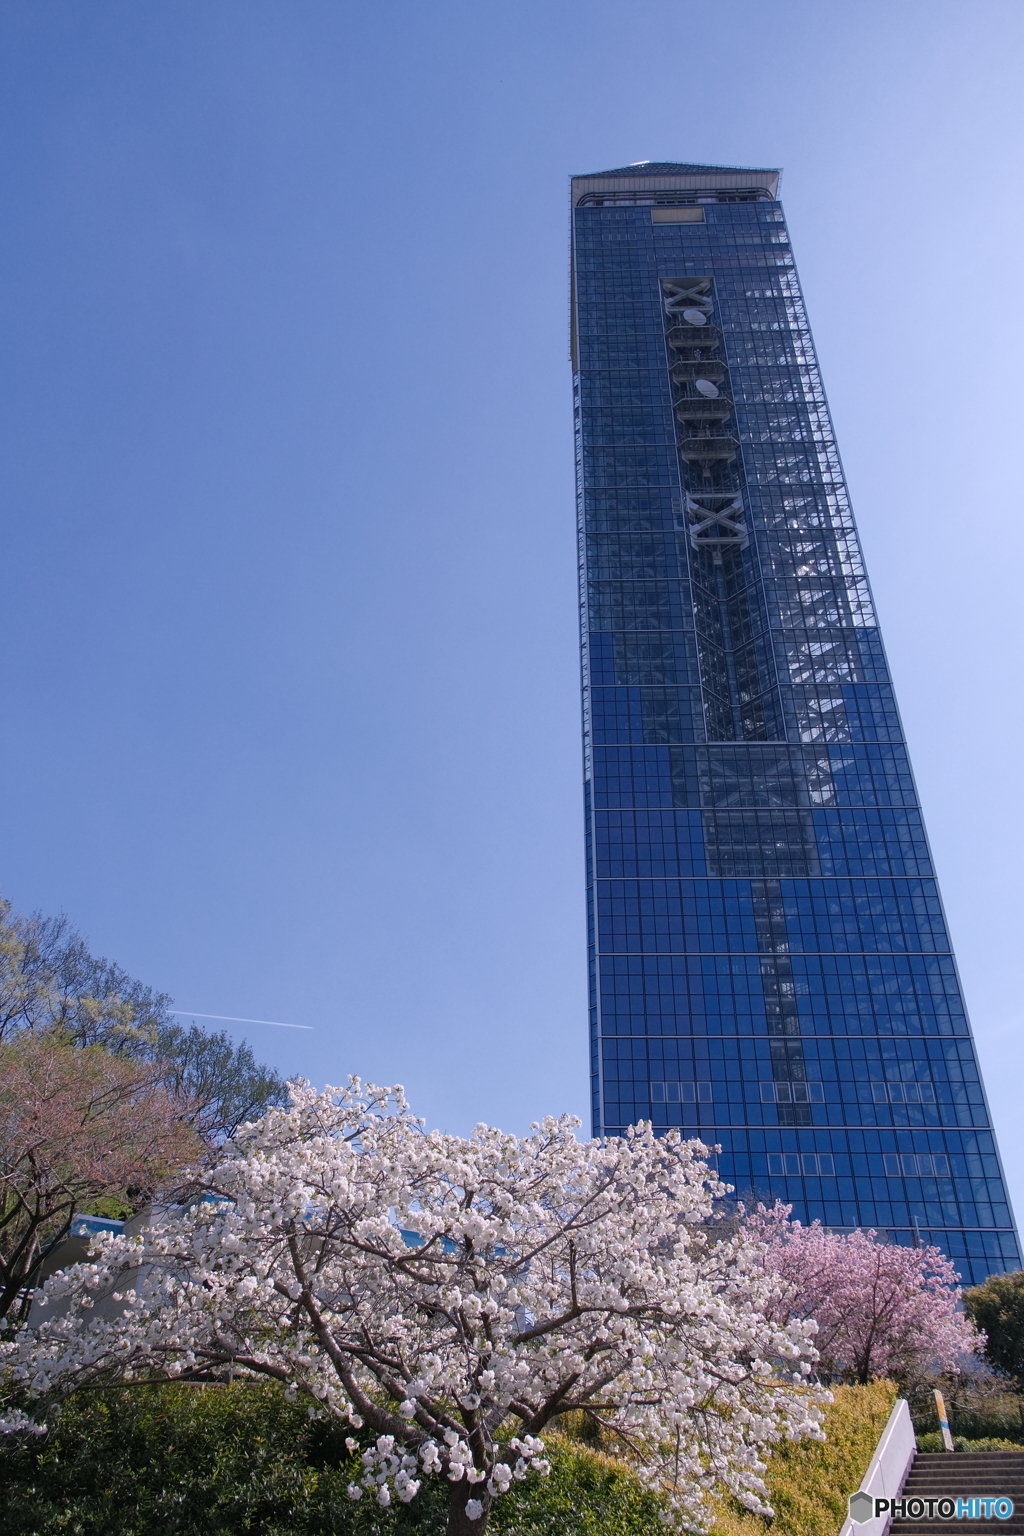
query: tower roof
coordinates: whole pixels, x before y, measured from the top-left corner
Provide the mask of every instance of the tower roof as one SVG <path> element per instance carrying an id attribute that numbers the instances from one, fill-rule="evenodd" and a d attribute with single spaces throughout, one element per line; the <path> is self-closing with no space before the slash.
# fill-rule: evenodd
<path id="1" fill-rule="evenodd" d="M 773 199 L 777 197 L 781 171 L 777 169 L 710 165 L 667 161 L 646 161 L 602 171 L 572 176 L 572 201 L 575 206 L 583 197 L 603 193 L 629 195 L 639 192 L 704 192 L 757 190 Z"/>
<path id="2" fill-rule="evenodd" d="M 730 174 L 777 175 L 782 174 L 777 170 L 768 170 L 761 168 L 655 161 L 641 161 L 620 167 L 593 173 L 584 173 L 572 179 L 576 180 L 612 176 L 618 177 L 633 176 L 681 176 L 704 175 L 724 172 Z"/>

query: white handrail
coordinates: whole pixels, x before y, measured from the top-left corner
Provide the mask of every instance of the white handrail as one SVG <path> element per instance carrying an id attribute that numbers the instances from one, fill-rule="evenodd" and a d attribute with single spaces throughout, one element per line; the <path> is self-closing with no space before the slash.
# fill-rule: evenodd
<path id="1" fill-rule="evenodd" d="M 905 1399 L 897 1399 L 858 1490 L 873 1497 L 896 1499 L 902 1490 L 916 1454 L 916 1440 L 908 1403 Z M 839 1536 L 886 1536 L 892 1516 L 887 1512 L 876 1518 L 856 1522 L 849 1517 L 843 1523 Z"/>

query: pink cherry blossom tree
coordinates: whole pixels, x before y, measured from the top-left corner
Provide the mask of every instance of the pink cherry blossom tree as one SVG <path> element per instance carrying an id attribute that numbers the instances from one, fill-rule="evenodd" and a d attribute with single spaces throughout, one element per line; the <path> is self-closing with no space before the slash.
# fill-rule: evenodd
<path id="1" fill-rule="evenodd" d="M 905 1247 L 881 1241 L 874 1231 L 833 1234 L 816 1222 L 807 1227 L 790 1219 L 791 1207 L 777 1203 L 771 1210 L 761 1206 L 744 1217 L 742 1228 L 751 1239 L 764 1243 L 766 1267 L 779 1284 L 770 1304 L 769 1316 L 779 1324 L 796 1317 L 815 1319 L 819 1329 L 815 1340 L 821 1359 L 819 1372 L 831 1378 L 865 1382 L 886 1374 L 903 1380 L 927 1368 L 944 1369 L 954 1365 L 957 1358 L 978 1348 L 983 1339 L 958 1308 L 961 1296 L 952 1262 L 936 1246 Z"/>
<path id="2" fill-rule="evenodd" d="M 220 1378 L 227 1372 L 269 1377 L 308 1400 L 312 1412 L 373 1433 L 349 1495 L 386 1504 L 414 1499 L 425 1476 L 448 1480 L 450 1536 L 482 1536 L 491 1503 L 519 1479 L 547 1470 L 541 1432 L 562 1413 L 580 1409 L 621 1438 L 648 1480 L 665 1490 L 671 1520 L 691 1530 L 709 1527 L 709 1495 L 729 1491 L 754 1510 L 767 1512 L 763 1453 L 778 1438 L 821 1437 L 819 1406 L 828 1394 L 806 1382 L 815 1355 L 811 1328 L 798 1317 L 774 1321 L 762 1249 L 743 1234 L 709 1236 L 707 1221 L 725 1188 L 707 1168 L 702 1145 L 641 1127 L 607 1143 L 577 1140 L 571 1118 L 545 1120 L 523 1139 L 480 1125 L 468 1139 L 428 1131 L 409 1113 L 401 1090 L 376 1089 L 353 1079 L 347 1088 L 323 1092 L 293 1084 L 291 1105 L 241 1129 L 216 1168 L 198 1178 L 204 1197 L 135 1238 L 100 1237 L 93 1262 L 51 1278 L 42 1291 L 43 1315 L 0 1350 L 0 1364 L 40 1408 L 79 1387 L 101 1382 Z"/>
<path id="3" fill-rule="evenodd" d="M 103 1196 L 126 1200 L 130 1189 L 138 1200 L 199 1154 L 200 1142 L 186 1121 L 193 1104 L 183 1097 L 174 1098 L 160 1084 L 155 1066 L 117 1056 L 97 1046 L 79 1048 L 66 1043 L 59 1035 L 24 1033 L 0 1040 L 0 1320 L 18 1315 L 27 1288 L 33 1285 L 47 1248 L 68 1233 L 75 1212 Z"/>

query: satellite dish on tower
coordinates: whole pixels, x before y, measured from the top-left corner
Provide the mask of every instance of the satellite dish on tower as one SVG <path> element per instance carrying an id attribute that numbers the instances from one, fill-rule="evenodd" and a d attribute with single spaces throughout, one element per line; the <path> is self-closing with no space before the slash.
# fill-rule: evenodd
<path id="1" fill-rule="evenodd" d="M 683 310 L 682 317 L 688 324 L 695 325 L 705 325 L 707 322 L 707 316 L 700 310 L 693 308 L 688 308 Z"/>
<path id="2" fill-rule="evenodd" d="M 701 378 L 695 381 L 695 387 L 698 393 L 706 398 L 717 398 L 720 392 L 717 386 L 709 380 Z"/>

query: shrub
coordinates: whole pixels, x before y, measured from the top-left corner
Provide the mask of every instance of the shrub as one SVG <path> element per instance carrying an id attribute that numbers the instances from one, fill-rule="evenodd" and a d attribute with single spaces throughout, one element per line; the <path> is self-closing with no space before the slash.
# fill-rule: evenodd
<path id="1" fill-rule="evenodd" d="M 1003 1451 L 1020 1452 L 1021 1448 L 1019 1444 L 1005 1439 L 988 1437 L 973 1440 L 960 1436 L 953 1436 L 953 1441 L 956 1452 L 992 1452 Z M 919 1452 L 940 1452 L 944 1450 L 941 1432 L 935 1431 L 916 1435 L 917 1448 Z"/>
<path id="2" fill-rule="evenodd" d="M 81 1394 L 71 1399 L 46 1437 L 8 1447 L 0 1460 L 0 1527 L 7 1536 L 170 1536 L 230 1536 L 257 1531 L 262 1536 L 443 1536 L 447 1515 L 447 1488 L 430 1479 L 415 1504 L 383 1510 L 368 1501 L 353 1503 L 345 1494 L 355 1466 L 341 1430 L 309 1418 L 305 1407 L 289 1403 L 276 1386 L 247 1382 L 228 1387 L 150 1386 Z M 644 1536 L 658 1527 L 659 1502 L 621 1462 L 559 1436 L 550 1437 L 552 1476 L 529 1481 L 498 1502 L 492 1517 L 494 1531 L 510 1536 Z"/>

